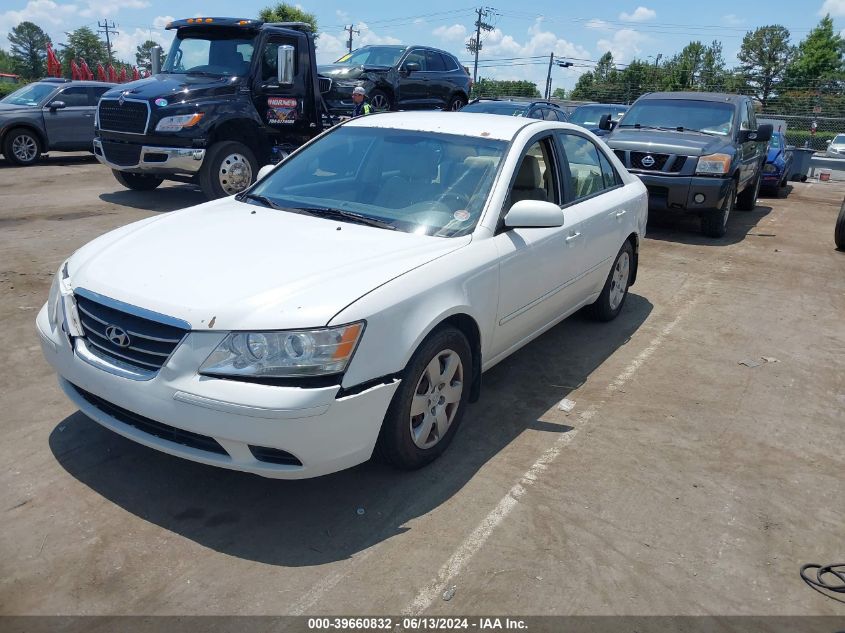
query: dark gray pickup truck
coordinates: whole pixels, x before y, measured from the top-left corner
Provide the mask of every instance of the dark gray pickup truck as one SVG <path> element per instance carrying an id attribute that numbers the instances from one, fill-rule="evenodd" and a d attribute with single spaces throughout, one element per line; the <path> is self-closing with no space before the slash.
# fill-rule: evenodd
<path id="1" fill-rule="evenodd" d="M 649 209 L 688 212 L 700 216 L 702 232 L 709 237 L 722 237 L 725 233 L 729 216 L 734 207 L 741 210 L 754 210 L 759 191 L 762 171 L 766 158 L 766 144 L 772 133 L 772 125 L 757 125 L 752 100 L 747 96 L 696 92 L 673 92 L 641 95 L 617 124 L 604 117 L 600 125 L 605 129 L 614 128 L 604 139 L 630 172 L 639 176 L 649 191 Z"/>

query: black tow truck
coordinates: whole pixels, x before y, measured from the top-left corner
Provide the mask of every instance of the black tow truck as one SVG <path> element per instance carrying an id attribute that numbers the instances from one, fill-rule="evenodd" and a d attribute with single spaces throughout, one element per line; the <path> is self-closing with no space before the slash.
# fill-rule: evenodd
<path id="1" fill-rule="evenodd" d="M 177 31 L 164 65 L 150 77 L 115 87 L 102 96 L 96 112 L 94 150 L 99 161 L 111 168 L 119 183 L 133 190 L 153 190 L 165 179 L 198 184 L 209 199 L 236 194 L 254 181 L 260 167 L 277 161 L 333 124 L 321 96 L 331 88 L 331 79 L 318 77 L 313 34 L 305 23 L 267 23 L 251 19 L 200 17 L 175 21 L 166 26 Z"/>

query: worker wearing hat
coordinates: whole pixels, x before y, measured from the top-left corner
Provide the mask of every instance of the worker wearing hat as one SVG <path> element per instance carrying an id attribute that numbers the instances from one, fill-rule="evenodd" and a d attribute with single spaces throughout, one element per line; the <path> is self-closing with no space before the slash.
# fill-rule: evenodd
<path id="1" fill-rule="evenodd" d="M 372 106 L 366 102 L 366 92 L 362 86 L 356 86 L 352 92 L 352 99 L 354 104 L 352 116 L 356 117 L 369 114 L 373 112 Z"/>

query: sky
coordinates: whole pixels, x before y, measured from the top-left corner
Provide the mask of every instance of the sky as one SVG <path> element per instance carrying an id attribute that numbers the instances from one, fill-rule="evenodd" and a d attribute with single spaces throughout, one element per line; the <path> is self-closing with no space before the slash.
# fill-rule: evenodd
<path id="1" fill-rule="evenodd" d="M 573 68 L 553 68 L 553 86 L 571 89 L 580 74 L 588 70 L 603 53 L 610 50 L 619 64 L 638 58 L 654 61 L 659 54 L 668 59 L 692 40 L 721 40 L 726 61 L 733 66 L 745 32 L 769 24 L 782 24 L 790 30 L 795 44 L 829 12 L 838 31 L 845 31 L 845 0 L 709 0 L 696 2 L 672 0 L 603 0 L 597 3 L 548 0 L 519 3 L 509 0 L 492 0 L 485 21 L 495 27 L 484 34 L 479 64 L 479 77 L 534 80 L 543 91 L 550 53 L 573 62 Z M 353 49 L 367 44 L 399 43 L 432 45 L 453 52 L 471 70 L 473 57 L 465 48 L 468 36 L 474 33 L 475 5 L 458 0 L 428 0 L 423 3 L 405 3 L 392 0 L 302 0 L 294 3 L 317 16 L 320 34 L 317 51 L 318 63 L 331 63 L 346 51 L 346 25 L 354 24 Z M 8 48 L 7 31 L 25 19 L 40 25 L 56 44 L 64 41 L 66 32 L 85 25 L 97 30 L 97 22 L 114 21 L 119 34 L 112 38 L 118 58 L 134 62 L 135 47 L 149 37 L 166 45 L 173 36 L 163 28 L 169 20 L 198 16 L 255 18 L 261 8 L 273 3 L 268 0 L 241 0 L 237 15 L 232 15 L 233 3 L 213 0 L 203 2 L 152 0 L 4 0 L 0 5 L 0 47 Z"/>

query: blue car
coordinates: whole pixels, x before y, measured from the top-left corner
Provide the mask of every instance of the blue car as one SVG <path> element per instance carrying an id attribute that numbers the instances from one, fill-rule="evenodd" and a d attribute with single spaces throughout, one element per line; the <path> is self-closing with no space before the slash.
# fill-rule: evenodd
<path id="1" fill-rule="evenodd" d="M 787 147 L 785 136 L 781 131 L 774 131 L 768 145 L 767 159 L 763 169 L 761 189 L 783 198 L 787 193 L 787 183 L 791 171 L 793 158 L 791 148 Z"/>
<path id="2" fill-rule="evenodd" d="M 629 109 L 629 106 L 618 104 L 586 104 L 578 107 L 569 115 L 568 122 L 578 125 L 587 129 L 598 136 L 604 136 L 610 133 L 610 130 L 600 130 L 599 123 L 603 115 L 608 114 L 614 123 L 618 123 L 623 114 Z"/>

